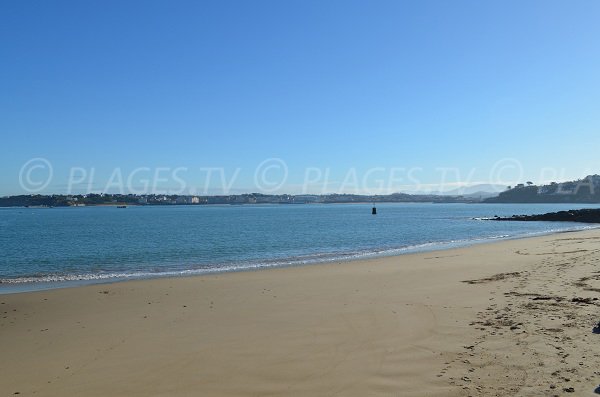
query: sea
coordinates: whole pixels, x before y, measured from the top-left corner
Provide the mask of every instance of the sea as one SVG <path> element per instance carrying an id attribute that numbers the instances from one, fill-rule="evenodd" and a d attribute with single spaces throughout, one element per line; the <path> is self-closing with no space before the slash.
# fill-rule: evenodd
<path id="1" fill-rule="evenodd" d="M 371 215 L 371 204 L 238 205 L 156 206 L 42 208 L 0 208 L 0 294 L 133 279 L 172 276 L 182 276 L 345 261 L 444 249 L 501 240 L 598 227 L 587 224 L 556 222 L 498 222 L 487 219 L 496 215 L 533 214 L 580 208 L 599 208 L 599 205 L 553 204 L 471 204 L 377 203 L 377 215 Z"/>

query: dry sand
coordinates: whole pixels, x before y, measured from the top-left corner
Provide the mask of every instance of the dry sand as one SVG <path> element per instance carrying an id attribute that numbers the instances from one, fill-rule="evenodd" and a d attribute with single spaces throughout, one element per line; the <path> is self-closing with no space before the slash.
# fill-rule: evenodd
<path id="1" fill-rule="evenodd" d="M 600 336 L 592 330 L 600 318 L 600 231 L 594 230 L 479 245 L 473 247 L 345 263 L 182 278 L 147 280 L 28 293 L 0 295 L 0 395 L 41 396 L 513 396 L 592 395 L 600 383 Z"/>

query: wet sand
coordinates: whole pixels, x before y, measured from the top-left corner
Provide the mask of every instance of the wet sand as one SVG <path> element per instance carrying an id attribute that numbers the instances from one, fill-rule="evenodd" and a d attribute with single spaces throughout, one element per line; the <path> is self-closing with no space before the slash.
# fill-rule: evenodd
<path id="1" fill-rule="evenodd" d="M 145 280 L 45 291 L 0 295 L 0 395 L 32 396 L 444 396 L 512 396 L 593 395 L 600 382 L 600 329 L 594 329 L 600 318 L 600 229 L 485 244 L 464 248 L 352 262 L 182 278 Z"/>

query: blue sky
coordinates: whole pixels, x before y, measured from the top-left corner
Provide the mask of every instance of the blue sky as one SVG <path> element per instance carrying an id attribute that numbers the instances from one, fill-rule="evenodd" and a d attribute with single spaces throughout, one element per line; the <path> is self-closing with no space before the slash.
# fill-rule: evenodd
<path id="1" fill-rule="evenodd" d="M 22 170 L 29 159 L 44 158 L 52 165 L 52 177 L 41 193 L 65 192 L 71 176 L 83 181 L 73 190 L 113 190 L 129 176 L 134 187 L 144 186 L 143 179 L 159 179 L 155 184 L 173 190 L 185 184 L 185 191 L 218 193 L 222 184 L 217 176 L 224 175 L 230 192 L 266 190 L 293 192 L 368 191 L 451 188 L 459 184 L 498 183 L 570 179 L 600 171 L 598 110 L 600 102 L 600 3 L 596 1 L 340 1 L 174 1 L 55 1 L 51 2 L 7 1 L 0 3 L 0 129 L 0 195 L 24 193 L 23 174 L 41 185 L 44 169 Z M 262 173 L 256 167 L 267 159 L 281 159 L 287 169 L 273 167 Z M 207 182 L 207 167 L 223 168 Z M 256 185 L 256 175 L 270 182 Z"/>

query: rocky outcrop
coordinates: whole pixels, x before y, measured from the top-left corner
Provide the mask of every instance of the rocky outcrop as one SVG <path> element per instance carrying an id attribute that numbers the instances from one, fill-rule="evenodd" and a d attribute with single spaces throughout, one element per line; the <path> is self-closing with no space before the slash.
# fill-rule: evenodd
<path id="1" fill-rule="evenodd" d="M 600 209 L 582 209 L 580 210 L 574 210 L 555 212 L 543 214 L 531 215 L 514 215 L 510 217 L 499 217 L 497 216 L 490 219 L 498 221 L 549 221 L 595 223 L 600 223 Z"/>

